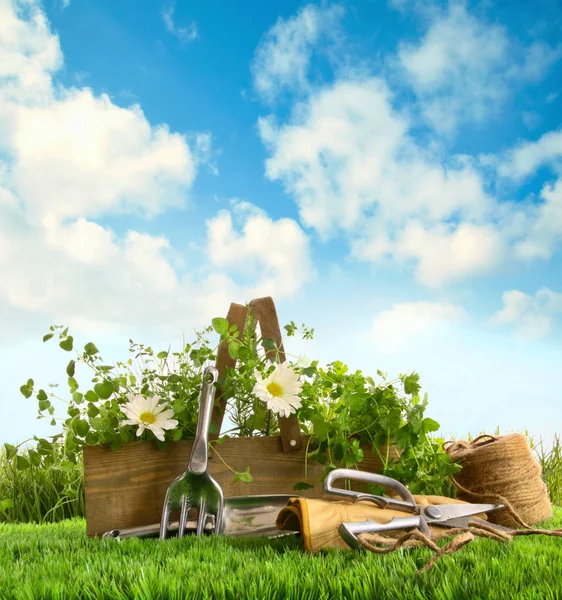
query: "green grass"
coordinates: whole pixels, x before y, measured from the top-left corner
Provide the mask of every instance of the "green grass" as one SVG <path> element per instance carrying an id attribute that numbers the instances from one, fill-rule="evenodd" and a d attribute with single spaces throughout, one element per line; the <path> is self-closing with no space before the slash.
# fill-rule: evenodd
<path id="1" fill-rule="evenodd" d="M 402 549 L 387 555 L 377 555 L 348 551 L 328 551 L 314 555 L 304 554 L 298 537 L 270 540 L 196 538 L 172 539 L 166 541 L 130 539 L 121 541 L 86 538 L 84 519 L 72 519 L 53 524 L 0 524 L 0 598 L 7 599 L 149 599 L 211 598 L 222 599 L 290 600 L 313 599 L 413 599 L 432 598 L 445 600 L 514 598 L 545 600 L 562 598 L 562 539 L 543 536 L 516 538 L 508 545 L 478 538 L 454 555 L 441 557 L 430 572 L 415 576 L 433 554 L 427 549 Z M 544 525 L 550 528 L 562 528 L 562 508 L 557 508 L 553 519 Z"/>
<path id="2" fill-rule="evenodd" d="M 548 487 L 550 499 L 552 504 L 558 506 L 562 506 L 562 442 L 559 436 L 555 435 L 550 450 L 545 450 L 542 439 L 536 444 L 533 438 L 528 437 L 530 446 L 542 469 L 542 477 Z"/>
<path id="3" fill-rule="evenodd" d="M 83 462 L 81 453 L 77 464 L 73 464 L 68 461 L 63 449 L 57 446 L 51 456 L 41 456 L 32 449 L 26 448 L 20 449 L 17 456 L 9 461 L 3 445 L 0 449 L 0 522 L 6 521 L 14 523 L 33 522 L 55 522 L 66 519 L 85 516 Z M 9 507 L 2 509 L 3 503 L 10 503 Z M 25 468 L 21 468 L 23 458 Z"/>

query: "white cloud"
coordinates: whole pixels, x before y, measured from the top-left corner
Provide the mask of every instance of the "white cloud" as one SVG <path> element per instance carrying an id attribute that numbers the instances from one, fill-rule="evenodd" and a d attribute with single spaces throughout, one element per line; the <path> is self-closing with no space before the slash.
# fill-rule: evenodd
<path id="1" fill-rule="evenodd" d="M 461 223 L 455 226 L 440 224 L 430 229 L 426 229 L 416 220 L 406 226 L 399 236 L 396 251 L 397 257 L 417 260 L 416 276 L 418 280 L 429 286 L 440 286 L 446 283 L 472 276 L 492 273 L 502 264 L 506 252 L 502 238 L 497 229 L 491 225 L 474 225 L 470 223 Z"/>
<path id="2" fill-rule="evenodd" d="M 279 18 L 275 25 L 264 35 L 256 51 L 252 67 L 255 88 L 260 95 L 268 101 L 272 101 L 283 90 L 293 90 L 306 91 L 309 87 L 307 77 L 314 47 L 325 37 L 333 35 L 343 11 L 341 7 L 334 5 L 322 9 L 312 4 L 307 4 L 295 16 L 286 20 Z"/>
<path id="3" fill-rule="evenodd" d="M 500 176 L 517 180 L 522 180 L 536 172 L 536 170 L 545 165 L 552 165 L 556 169 L 562 171 L 562 129 L 544 133 L 537 141 L 530 142 L 526 141 L 521 143 L 504 155 L 499 162 L 498 167 L 498 172 Z"/>
<path id="4" fill-rule="evenodd" d="M 544 337 L 550 333 L 553 322 L 553 316 L 562 312 L 562 293 L 557 293 L 547 288 L 541 288 L 533 297 L 518 290 L 507 291 L 502 295 L 504 307 L 491 318 L 490 322 L 497 325 L 511 325 L 515 327 L 517 337 L 524 339 L 538 339 Z"/>
<path id="5" fill-rule="evenodd" d="M 415 263 L 418 279 L 428 285 L 438 285 L 463 276 L 488 272 L 501 262 L 504 253 L 499 231 L 487 221 L 495 208 L 493 199 L 485 191 L 481 177 L 466 157 L 454 157 L 445 165 L 428 151 L 415 144 L 408 134 L 409 121 L 392 108 L 390 92 L 382 80 L 373 78 L 361 82 L 342 81 L 313 95 L 301 105 L 287 124 L 278 127 L 272 117 L 259 122 L 261 137 L 272 153 L 266 164 L 266 174 L 271 179 L 281 181 L 297 202 L 303 224 L 315 228 L 325 240 L 343 231 L 350 239 L 353 256 L 370 261 L 393 260 Z"/>
<path id="6" fill-rule="evenodd" d="M 561 48 L 553 49 L 539 41 L 525 48 L 511 40 L 503 26 L 487 23 L 469 14 L 463 3 L 452 2 L 445 12 L 436 12 L 429 22 L 427 31 L 419 44 L 401 44 L 398 55 L 398 60 L 410 84 L 418 95 L 422 116 L 436 129 L 445 133 L 453 132 L 459 123 L 472 121 L 481 122 L 489 116 L 495 114 L 514 88 L 521 84 L 540 81 L 552 64 L 562 56 Z"/>
<path id="7" fill-rule="evenodd" d="M 491 164 L 497 168 L 497 173 L 504 179 L 519 183 L 533 175 L 542 167 L 550 167 L 559 177 L 544 184 L 538 197 L 531 196 L 526 202 L 513 207 L 511 220 L 518 223 L 518 238 L 515 244 L 515 252 L 518 257 L 526 260 L 551 258 L 562 240 L 562 129 L 544 133 L 537 141 L 529 141 L 521 143 L 511 150 L 498 157 L 494 157 Z"/>
<path id="8" fill-rule="evenodd" d="M 396 354 L 414 346 L 419 347 L 430 341 L 441 339 L 444 345 L 454 333 L 454 326 L 461 324 L 468 320 L 468 316 L 463 308 L 446 302 L 435 302 L 421 301 L 419 302 L 401 303 L 393 305 L 391 309 L 380 312 L 374 319 L 370 335 L 376 352 L 382 354 Z"/>
<path id="9" fill-rule="evenodd" d="M 195 178 L 196 164 L 191 149 L 182 135 L 171 133 L 166 126 L 151 127 L 138 105 L 127 109 L 115 106 L 106 95 L 95 97 L 89 89 L 64 91 L 59 98 L 40 106 L 16 106 L 11 113 L 12 121 L 12 136 L 8 141 L 14 161 L 11 168 L 11 181 L 14 191 L 23 197 L 29 214 L 42 221 L 101 215 L 111 210 L 136 211 L 152 216 L 171 206 L 183 206 L 187 191 Z"/>
<path id="10" fill-rule="evenodd" d="M 63 62 L 57 35 L 51 33 L 44 15 L 36 5 L 27 2 L 15 4 L 0 0 L 0 225 L 0 318 L 2 325 L 29 322 L 35 315 L 91 330 L 130 329 L 135 327 L 172 332 L 207 323 L 211 317 L 223 314 L 232 300 L 243 302 L 254 289 L 282 297 L 295 292 L 306 280 L 309 263 L 307 239 L 293 220 L 272 221 L 265 215 L 253 216 L 241 209 L 237 214 L 244 232 L 231 234 L 229 251 L 238 251 L 241 259 L 252 260 L 252 241 L 263 226 L 268 234 L 253 273 L 239 284 L 231 274 L 232 265 L 226 260 L 195 262 L 177 252 L 166 237 L 133 230 L 117 233 L 100 220 L 108 216 L 132 213 L 147 218 L 185 204 L 200 163 L 208 161 L 213 151 L 209 132 L 194 134 L 192 144 L 182 135 L 171 132 L 167 126 L 151 126 L 139 106 L 120 108 L 106 95 L 96 96 L 90 89 L 66 89 L 52 79 Z"/>
<path id="11" fill-rule="evenodd" d="M 186 44 L 195 41 L 199 36 L 196 22 L 193 21 L 186 26 L 178 27 L 175 22 L 175 11 L 176 5 L 175 0 L 171 0 L 167 5 L 162 8 L 161 13 L 161 17 L 168 32 L 177 37 L 181 44 Z"/>
<path id="12" fill-rule="evenodd" d="M 311 277 L 313 272 L 309 254 L 308 238 L 293 219 L 272 220 L 262 210 L 247 202 L 236 202 L 233 206 L 233 214 L 241 218 L 241 232 L 236 231 L 231 212 L 224 210 L 208 222 L 208 256 L 212 265 L 232 273 L 240 273 L 247 276 L 257 272 L 262 274 L 258 285 L 250 285 L 249 295 L 256 297 L 266 294 L 281 298 L 289 297 L 299 290 Z"/>

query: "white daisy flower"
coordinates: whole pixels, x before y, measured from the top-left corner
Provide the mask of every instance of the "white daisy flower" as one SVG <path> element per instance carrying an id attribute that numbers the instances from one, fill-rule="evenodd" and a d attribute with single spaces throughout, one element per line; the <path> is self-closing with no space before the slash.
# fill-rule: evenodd
<path id="1" fill-rule="evenodd" d="M 147 429 L 153 432 L 160 441 L 164 441 L 164 430 L 174 429 L 178 425 L 178 421 L 171 418 L 174 414 L 166 402 L 159 405 L 159 397 L 155 396 L 145 397 L 141 395 L 137 395 L 127 394 L 128 402 L 121 407 L 122 412 L 129 418 L 123 421 L 123 425 L 139 425 L 136 433 L 137 437 L 141 435 Z"/>
<path id="2" fill-rule="evenodd" d="M 275 370 L 267 377 L 264 380 L 258 370 L 255 371 L 256 383 L 253 389 L 253 394 L 266 403 L 268 408 L 273 412 L 283 417 L 287 417 L 301 406 L 301 401 L 298 395 L 301 391 L 302 385 L 297 375 L 290 366 L 285 363 L 276 364 Z"/>
<path id="3" fill-rule="evenodd" d="M 297 357 L 297 361 L 296 362 L 297 366 L 298 366 L 302 368 L 308 368 L 311 364 L 311 360 L 308 356 L 299 354 Z"/>

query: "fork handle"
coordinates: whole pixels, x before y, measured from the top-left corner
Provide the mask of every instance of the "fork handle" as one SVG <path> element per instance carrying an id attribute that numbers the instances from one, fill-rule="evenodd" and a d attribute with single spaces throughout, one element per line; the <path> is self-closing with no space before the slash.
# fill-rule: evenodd
<path id="1" fill-rule="evenodd" d="M 203 375 L 203 381 L 199 401 L 199 412 L 196 435 L 193 445 L 188 465 L 188 471 L 194 473 L 203 473 L 207 470 L 208 458 L 208 437 L 210 421 L 214 402 L 215 390 L 214 384 L 218 381 L 218 371 L 213 365 L 205 368 Z"/>

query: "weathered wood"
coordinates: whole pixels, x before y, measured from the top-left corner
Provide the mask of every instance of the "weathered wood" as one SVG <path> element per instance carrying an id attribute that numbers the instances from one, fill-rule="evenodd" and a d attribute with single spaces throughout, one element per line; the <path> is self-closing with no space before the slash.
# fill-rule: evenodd
<path id="1" fill-rule="evenodd" d="M 88 446 L 84 448 L 85 500 L 87 533 L 90 537 L 99 536 L 112 529 L 139 526 L 159 522 L 166 490 L 171 481 L 184 471 L 191 451 L 192 440 L 171 442 L 167 448 L 159 450 L 153 442 L 132 442 L 125 444 L 116 452 L 101 446 Z M 321 474 L 321 466 L 310 458 L 308 464 L 308 477 L 305 477 L 305 447 L 298 451 L 287 453 L 283 452 L 280 436 L 263 437 L 231 438 L 215 446 L 223 460 L 237 471 L 244 471 L 248 465 L 255 480 L 251 483 L 233 483 L 234 476 L 212 449 L 209 458 L 209 470 L 221 486 L 226 496 L 265 494 L 292 494 L 315 498 L 322 497 L 321 485 L 314 481 Z M 361 470 L 377 472 L 382 468 L 379 457 L 364 446 L 364 459 L 360 465 Z M 314 488 L 295 492 L 292 487 L 298 480 L 316 484 Z M 362 489 L 360 483 L 353 489 Z M 302 436 L 306 446 L 307 437 Z"/>
<path id="2" fill-rule="evenodd" d="M 211 418 L 212 431 L 209 432 L 209 440 L 216 440 L 219 436 L 221 427 L 227 405 L 228 398 L 224 396 L 222 387 L 220 383 L 224 378 L 228 368 L 234 368 L 236 364 L 236 360 L 231 357 L 228 350 L 228 343 L 222 341 L 219 346 L 215 365 L 219 373 L 219 385 L 215 397 L 215 404 Z M 226 317 L 230 325 L 236 325 L 241 335 L 245 329 L 247 314 L 247 310 L 246 306 L 234 303 L 231 303 L 228 313 Z"/>
<path id="3" fill-rule="evenodd" d="M 276 343 L 277 350 L 273 349 L 266 351 L 266 357 L 273 359 L 279 358 L 279 362 L 283 363 L 286 359 L 278 318 L 274 302 L 271 297 L 264 297 L 250 301 L 250 306 L 255 310 L 263 339 L 271 339 Z M 291 452 L 301 450 L 303 445 L 300 433 L 299 420 L 294 416 L 289 417 L 279 417 L 279 423 L 283 452 Z"/>

